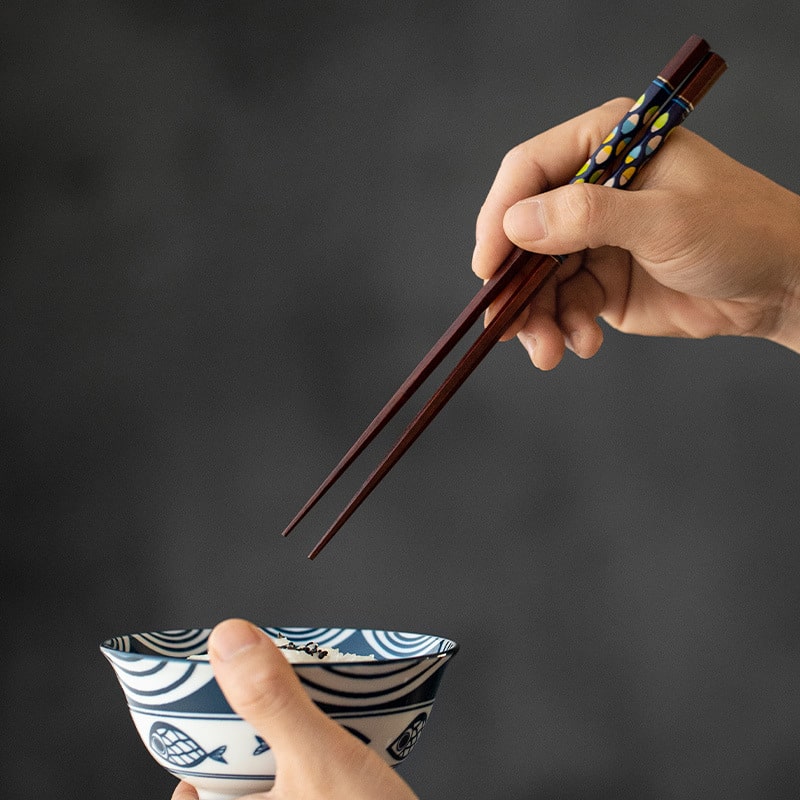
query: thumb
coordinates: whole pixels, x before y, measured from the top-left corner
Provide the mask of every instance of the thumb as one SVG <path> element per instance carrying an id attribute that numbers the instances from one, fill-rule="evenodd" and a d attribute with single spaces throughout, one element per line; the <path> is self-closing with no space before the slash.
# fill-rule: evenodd
<path id="1" fill-rule="evenodd" d="M 646 191 L 626 192 L 615 188 L 583 183 L 563 186 L 518 202 L 506 211 L 503 222 L 505 232 L 509 239 L 523 249 L 553 255 L 567 254 L 606 245 L 618 246 L 630 250 L 635 246 L 641 249 L 649 232 L 654 229 L 653 210 L 657 205 L 647 199 Z"/>
<path id="2" fill-rule="evenodd" d="M 208 644 L 210 660 L 219 686 L 234 711 L 250 723 L 265 739 L 274 752 L 277 762 L 282 752 L 297 755 L 302 752 L 312 756 L 326 748 L 320 746 L 320 739 L 340 734 L 340 727 L 315 705 L 302 687 L 291 665 L 266 634 L 249 622 L 239 619 L 231 619 L 217 625 L 212 632 Z M 286 764 L 294 760 L 286 758 Z"/>

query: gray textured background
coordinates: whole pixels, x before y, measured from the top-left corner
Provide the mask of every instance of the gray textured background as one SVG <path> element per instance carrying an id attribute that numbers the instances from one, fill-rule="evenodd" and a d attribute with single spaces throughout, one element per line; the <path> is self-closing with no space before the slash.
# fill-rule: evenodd
<path id="1" fill-rule="evenodd" d="M 610 333 L 599 357 L 538 374 L 517 343 L 500 346 L 324 554 L 312 564 L 304 556 L 379 453 L 374 449 L 335 496 L 287 542 L 278 531 L 479 286 L 469 270 L 474 218 L 504 152 L 524 138 L 617 94 L 636 95 L 691 32 L 704 35 L 731 66 L 689 125 L 747 164 L 800 191 L 798 103 L 800 6 L 795 2 L 544 3 L 82 2 L 39 6 L 7 0 L 0 7 L 2 78 L 2 294 L 1 491 L 4 723 L 0 774 L 6 798 L 168 798 L 173 785 L 137 740 L 112 673 L 96 648 L 106 636 L 138 630 L 207 625 L 234 614 L 271 624 L 343 624 L 441 632 L 463 645 L 445 678 L 431 723 L 402 773 L 424 798 L 789 798 L 800 794 L 800 597 L 798 356 L 760 341 L 652 341 Z"/>

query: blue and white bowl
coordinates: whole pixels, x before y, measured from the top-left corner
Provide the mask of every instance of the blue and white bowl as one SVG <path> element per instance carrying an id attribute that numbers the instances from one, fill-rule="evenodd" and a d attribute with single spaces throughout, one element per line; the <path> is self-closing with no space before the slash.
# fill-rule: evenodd
<path id="1" fill-rule="evenodd" d="M 210 628 L 130 634 L 108 639 L 99 648 L 112 665 L 124 692 L 134 724 L 154 759 L 177 778 L 195 785 L 201 800 L 228 800 L 271 788 L 275 778 L 275 762 L 269 746 L 249 724 L 234 714 L 217 685 L 209 662 L 187 658 L 206 654 Z M 408 756 L 428 719 L 444 668 L 459 647 L 450 639 L 424 634 L 349 628 L 266 627 L 262 629 L 273 639 L 284 637 L 301 646 L 314 642 L 322 648 L 335 648 L 344 653 L 374 656 L 374 660 L 297 663 L 292 665 L 310 698 L 327 714 L 378 753 L 389 765 L 396 766 Z"/>

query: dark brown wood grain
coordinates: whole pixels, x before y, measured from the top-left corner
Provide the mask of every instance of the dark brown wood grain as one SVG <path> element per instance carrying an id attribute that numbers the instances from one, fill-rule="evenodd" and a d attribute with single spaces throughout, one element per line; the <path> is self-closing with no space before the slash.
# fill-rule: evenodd
<path id="1" fill-rule="evenodd" d="M 484 285 L 402 384 L 315 492 L 303 506 L 283 532 L 284 536 L 288 535 L 405 404 L 447 356 L 490 305 L 499 301 L 500 306 L 491 320 L 440 386 L 414 418 L 397 442 L 370 475 L 310 553 L 309 558 L 315 558 L 421 434 L 496 343 L 509 326 L 557 269 L 562 259 L 556 256 L 534 254 L 515 247 L 492 278 Z M 658 75 L 676 89 L 674 96 L 678 95 L 692 107 L 700 100 L 725 69 L 725 62 L 699 37 L 692 35 Z M 619 160 L 607 165 L 600 182 L 612 176 L 618 167 Z M 645 126 L 629 144 L 626 150 L 632 149 L 648 133 Z"/>
<path id="2" fill-rule="evenodd" d="M 523 266 L 539 256 L 515 247 L 490 280 L 486 282 L 431 349 L 419 363 L 297 514 L 283 532 L 286 537 L 306 515 L 353 462 L 384 428 L 442 362 L 486 310 L 502 293 L 519 273 Z"/>

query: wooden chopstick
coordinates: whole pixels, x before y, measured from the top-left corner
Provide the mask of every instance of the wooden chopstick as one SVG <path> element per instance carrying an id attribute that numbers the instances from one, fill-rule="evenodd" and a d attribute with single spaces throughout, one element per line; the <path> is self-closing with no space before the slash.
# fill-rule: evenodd
<path id="1" fill-rule="evenodd" d="M 495 315 L 440 387 L 420 411 L 391 450 L 369 477 L 308 556 L 313 560 L 406 451 L 487 354 L 511 323 L 563 261 L 562 257 L 533 254 L 515 248 L 492 279 L 484 286 L 399 389 L 284 531 L 288 534 L 396 413 L 450 351 L 486 308 L 517 278 L 517 282 Z M 651 156 L 674 127 L 680 124 L 724 69 L 724 61 L 710 52 L 707 43 L 698 37 L 691 37 L 653 82 L 573 179 L 573 181 L 609 182 L 621 188 Z M 677 91 L 681 92 L 680 113 L 663 114 L 679 100 Z M 704 68 L 712 58 L 712 66 Z M 645 141 L 650 144 L 636 148 Z"/>
<path id="2" fill-rule="evenodd" d="M 541 256 L 515 247 L 499 267 L 410 374 L 318 488 L 305 503 L 281 534 L 287 537 L 353 462 L 384 428 L 441 363 L 491 304 L 502 294 L 524 267 L 533 265 Z M 666 65 L 572 180 L 576 182 L 587 180 L 591 182 L 609 178 L 618 162 L 628 151 L 640 135 L 651 117 L 700 64 L 710 49 L 708 43 L 700 37 L 692 35 Z"/>
<path id="3" fill-rule="evenodd" d="M 408 426 L 399 440 L 369 477 L 310 553 L 309 558 L 314 559 L 417 438 L 490 350 L 544 282 L 555 272 L 561 262 L 552 256 L 539 255 L 533 264 L 526 264 L 527 275 L 517 291 L 512 293 L 443 383 Z"/>
<path id="4" fill-rule="evenodd" d="M 447 356 L 496 298 L 508 287 L 523 265 L 531 260 L 532 253 L 515 248 L 495 274 L 478 292 L 398 389 L 315 492 L 304 505 L 283 532 L 286 537 L 306 515 L 358 456 L 367 447 Z"/>

